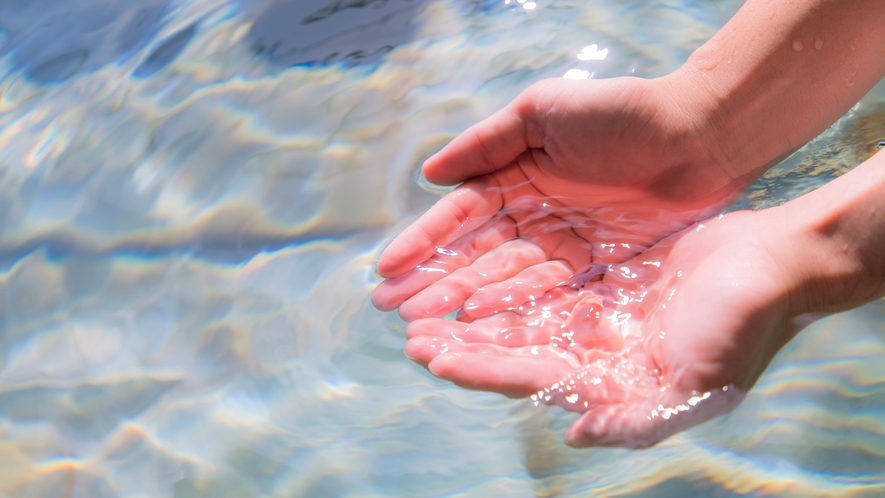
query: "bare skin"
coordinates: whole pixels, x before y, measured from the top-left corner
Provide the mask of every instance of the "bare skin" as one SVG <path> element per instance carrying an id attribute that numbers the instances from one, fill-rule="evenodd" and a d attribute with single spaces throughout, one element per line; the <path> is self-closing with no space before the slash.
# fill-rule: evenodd
<path id="1" fill-rule="evenodd" d="M 469 129 L 424 164 L 426 178 L 443 185 L 468 180 L 400 235 L 381 255 L 377 269 L 388 279 L 375 290 L 372 301 L 382 310 L 396 309 L 410 322 L 406 353 L 436 375 L 463 386 L 517 396 L 544 393 L 538 399 L 584 413 L 566 435 L 571 445 L 647 446 L 676 431 L 733 408 L 736 398 L 721 396 L 727 386 L 739 391 L 750 388 L 778 349 L 798 331 L 793 320 L 803 314 L 847 309 L 879 296 L 885 274 L 880 242 L 885 239 L 882 169 L 879 156 L 816 192 L 769 211 L 737 213 L 684 228 L 729 204 L 766 167 L 815 136 L 859 99 L 885 72 L 878 48 L 885 45 L 885 16 L 874 0 L 810 1 L 750 0 L 712 40 L 696 51 L 681 70 L 658 80 L 546 81 L 532 87 L 502 111 Z M 460 308 L 458 322 L 438 318 Z"/>
<path id="2" fill-rule="evenodd" d="M 467 388 L 498 392 L 512 397 L 541 396 L 540 401 L 583 413 L 567 433 L 567 443 L 576 446 L 607 445 L 646 447 L 684 427 L 690 411 L 693 424 L 731 409 L 758 377 L 773 355 L 794 334 L 782 283 L 786 275 L 772 259 L 766 242 L 774 225 L 762 213 L 741 212 L 708 221 L 670 237 L 606 274 L 602 281 L 578 290 L 560 287 L 508 311 L 482 317 L 470 323 L 433 318 L 412 322 L 407 330 L 406 354 L 437 376 Z M 721 398 L 723 386 L 732 389 L 728 403 L 720 401 L 708 412 L 707 400 L 665 418 L 664 412 L 714 392 Z"/>
<path id="3" fill-rule="evenodd" d="M 378 273 L 389 279 L 374 293 L 373 302 L 383 311 L 398 308 L 405 320 L 442 315 L 464 304 L 460 297 L 491 281 L 470 265 L 479 257 L 494 250 L 493 259 L 504 260 L 512 256 L 500 242 L 524 236 L 546 253 L 545 261 L 558 261 L 574 273 L 588 272 L 591 264 L 603 265 L 627 259 L 666 236 L 710 215 L 732 202 L 765 169 L 821 132 L 860 98 L 885 74 L 885 60 L 875 56 L 885 44 L 885 12 L 872 0 L 790 2 L 778 0 L 748 0 L 735 17 L 676 72 L 655 80 L 628 78 L 583 81 L 547 80 L 532 86 L 505 108 L 462 133 L 424 165 L 424 174 L 432 183 L 451 184 L 468 180 L 393 241 L 378 260 Z M 408 301 L 437 282 L 440 286 L 422 297 L 448 295 L 450 305 L 440 308 Z M 549 230 L 566 216 L 570 229 Z M 438 252 L 454 243 L 456 250 Z M 525 271 L 516 264 L 510 272 Z M 485 223 L 497 213 L 496 223 Z M 497 274 L 499 280 L 516 276 Z"/>
<path id="4" fill-rule="evenodd" d="M 496 392 L 513 397 L 531 396 L 583 414 L 566 433 L 568 445 L 646 447 L 680 430 L 732 409 L 757 379 L 777 351 L 816 316 L 853 307 L 885 295 L 885 156 L 880 154 L 838 180 L 802 198 L 771 210 L 735 212 L 700 223 L 665 239 L 647 251 L 607 272 L 601 282 L 577 290 L 562 286 L 521 305 L 466 323 L 435 318 L 412 321 L 407 330 L 406 354 L 438 376 L 467 388 Z M 723 388 L 733 389 L 726 397 Z"/>
<path id="5" fill-rule="evenodd" d="M 465 292 L 452 291 L 467 285 L 470 292 L 487 283 L 507 279 L 536 264 L 554 260 L 565 265 L 565 276 L 588 269 L 589 265 L 622 261 L 648 247 L 655 242 L 730 203 L 744 190 L 750 178 L 736 180 L 720 169 L 705 167 L 714 161 L 679 106 L 659 84 L 635 78 L 601 81 L 547 80 L 530 88 L 504 110 L 465 132 L 425 164 L 424 171 L 429 180 L 445 184 L 460 180 L 464 171 L 491 172 L 468 181 L 437 204 L 389 245 L 378 261 L 378 270 L 384 277 L 398 277 L 380 285 L 372 299 L 379 308 L 387 310 L 398 308 L 405 320 L 442 315 L 462 306 Z M 490 258 L 499 262 L 519 257 L 513 244 L 503 247 L 500 242 L 522 236 L 542 250 L 542 254 L 493 277 L 483 278 L 478 275 L 488 273 L 483 265 L 471 266 L 479 257 L 493 251 Z M 424 290 L 419 299 L 449 295 L 449 306 L 440 309 L 417 306 L 407 300 Z M 703 176 L 691 175 L 691 171 L 704 171 Z M 453 246 L 448 252 L 437 249 Z M 549 282 L 551 287 L 562 279 Z"/>

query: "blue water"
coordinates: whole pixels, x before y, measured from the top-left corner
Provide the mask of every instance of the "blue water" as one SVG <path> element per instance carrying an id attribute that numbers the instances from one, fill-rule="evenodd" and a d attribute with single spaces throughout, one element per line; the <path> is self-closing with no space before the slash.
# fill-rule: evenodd
<path id="1" fill-rule="evenodd" d="M 151 497 L 174 496 L 879 496 L 885 492 L 885 305 L 878 303 L 821 321 L 787 346 L 738 410 L 645 451 L 569 449 L 561 441 L 572 414 L 494 395 L 465 391 L 435 379 L 402 356 L 404 322 L 373 309 L 367 299 L 376 282 L 371 265 L 386 240 L 435 201 L 440 192 L 416 180 L 416 166 L 459 131 L 503 105 L 530 83 L 577 69 L 598 77 L 663 75 L 677 67 L 740 6 L 739 0 L 649 2 L 641 0 L 538 0 L 535 9 L 488 0 L 8 0 L 0 3 L 0 364 L 0 496 Z M 885 95 L 879 86 L 839 124 L 789 161 L 839 154 L 841 131 Z M 800 193 L 815 178 L 763 184 L 755 190 L 774 196 Z M 610 50 L 605 60 L 581 61 L 575 55 L 591 43 Z"/>

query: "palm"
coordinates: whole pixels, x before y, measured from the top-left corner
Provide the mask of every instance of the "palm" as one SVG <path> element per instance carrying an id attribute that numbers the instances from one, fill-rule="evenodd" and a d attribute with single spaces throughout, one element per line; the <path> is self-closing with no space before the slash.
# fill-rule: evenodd
<path id="1" fill-rule="evenodd" d="M 769 260 L 764 242 L 765 228 L 758 225 L 759 213 L 742 212 L 698 225 L 666 239 L 639 256 L 611 269 L 601 281 L 578 290 L 562 286 L 514 309 L 483 317 L 470 323 L 432 319 L 417 320 L 408 327 L 406 353 L 436 375 L 467 388 L 491 391 L 515 397 L 532 396 L 538 402 L 552 403 L 583 414 L 567 432 L 568 443 L 579 446 L 598 445 L 647 446 L 685 428 L 732 409 L 793 331 L 785 310 L 784 296 L 779 292 L 779 268 L 762 268 Z"/>
<path id="2" fill-rule="evenodd" d="M 463 307 L 471 319 L 502 306 L 474 295 L 476 290 L 496 282 L 513 290 L 515 303 L 560 284 L 575 275 L 581 283 L 606 265 L 626 260 L 666 236 L 715 211 L 747 185 L 714 167 L 705 145 L 694 139 L 677 105 L 647 80 L 629 79 L 599 81 L 548 80 L 532 87 L 502 111 L 463 133 L 423 167 L 428 180 L 445 184 L 471 179 L 443 199 L 391 243 L 377 263 L 380 274 L 391 279 L 379 286 L 372 299 L 381 310 L 398 309 L 405 320 L 440 316 Z"/>

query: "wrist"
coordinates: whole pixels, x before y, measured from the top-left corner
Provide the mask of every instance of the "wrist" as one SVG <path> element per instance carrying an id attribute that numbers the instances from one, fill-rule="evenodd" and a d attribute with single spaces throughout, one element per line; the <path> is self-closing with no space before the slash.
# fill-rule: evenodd
<path id="1" fill-rule="evenodd" d="M 684 65 L 663 80 L 673 88 L 672 96 L 696 117 L 695 127 L 709 145 L 718 167 L 736 178 L 754 178 L 823 131 L 848 110 L 885 74 L 885 59 L 873 56 L 885 41 L 885 13 L 874 0 L 779 2 L 749 0 L 719 32 L 690 56 Z"/>
<path id="2" fill-rule="evenodd" d="M 687 129 L 693 134 L 712 164 L 740 182 L 748 185 L 771 166 L 783 159 L 794 150 L 777 133 L 762 132 L 762 124 L 772 122 L 776 117 L 770 115 L 771 108 L 766 103 L 775 91 L 772 87 L 765 91 L 745 92 L 746 98 L 737 98 L 729 80 L 702 68 L 709 47 L 705 46 L 698 49 L 684 65 L 672 73 L 659 79 L 661 85 L 684 117 Z"/>
<path id="3" fill-rule="evenodd" d="M 773 256 L 782 269 L 789 296 L 789 313 L 793 316 L 806 313 L 842 311 L 856 307 L 881 297 L 885 291 L 885 210 L 885 156 L 876 156 L 849 173 L 811 193 L 778 207 L 761 212 L 773 225 L 771 244 Z"/>

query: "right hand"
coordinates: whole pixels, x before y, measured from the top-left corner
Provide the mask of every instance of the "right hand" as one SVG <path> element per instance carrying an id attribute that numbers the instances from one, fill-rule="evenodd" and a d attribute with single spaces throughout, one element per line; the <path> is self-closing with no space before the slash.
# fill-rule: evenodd
<path id="1" fill-rule="evenodd" d="M 589 278 L 608 265 L 626 260 L 667 236 L 731 203 L 753 179 L 721 167 L 726 162 L 709 128 L 710 119 L 690 101 L 691 85 L 674 76 L 652 80 L 631 78 L 579 81 L 552 78 L 533 85 L 502 110 L 462 133 L 424 164 L 423 173 L 430 182 L 449 185 L 467 180 L 397 237 L 385 250 L 378 261 L 378 272 L 387 279 L 373 293 L 373 302 L 381 310 L 399 309 L 405 320 L 440 316 L 461 308 L 476 289 L 494 283 L 520 282 L 513 298 L 515 302 L 552 288 L 578 272 Z M 462 318 L 475 318 L 493 309 L 474 307 L 463 312 Z"/>

